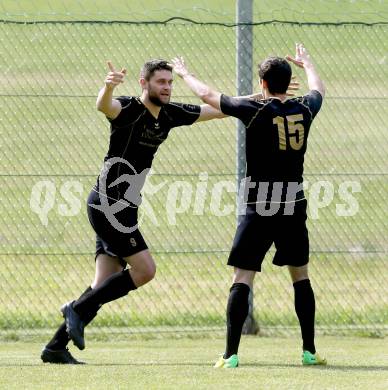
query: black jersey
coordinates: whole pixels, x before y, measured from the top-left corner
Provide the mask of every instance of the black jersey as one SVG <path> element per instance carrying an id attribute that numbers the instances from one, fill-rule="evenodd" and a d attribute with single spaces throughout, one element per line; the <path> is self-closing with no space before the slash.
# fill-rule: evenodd
<path id="1" fill-rule="evenodd" d="M 122 109 L 116 119 L 110 120 L 111 126 L 109 149 L 104 161 L 104 165 L 97 181 L 96 189 L 114 199 L 119 200 L 130 184 L 133 177 L 137 177 L 135 191 L 139 193 L 144 183 L 145 177 L 148 172 L 158 148 L 167 137 L 172 128 L 185 125 L 190 125 L 196 121 L 200 114 L 200 106 L 196 105 L 177 103 L 170 103 L 161 107 L 158 118 L 154 117 L 141 101 L 139 97 L 123 96 L 116 98 L 121 103 Z"/>
<path id="2" fill-rule="evenodd" d="M 322 95 L 314 90 L 303 96 L 282 101 L 276 98 L 261 100 L 235 98 L 223 95 L 221 97 L 221 111 L 225 114 L 239 118 L 244 124 L 246 128 L 246 160 L 247 166 L 246 175 L 253 183 L 267 182 L 271 183 L 278 182 L 290 182 L 303 183 L 303 168 L 304 156 L 307 146 L 307 140 L 311 123 L 321 106 L 322 102 Z M 256 197 L 255 191 L 250 191 L 248 201 L 253 201 Z"/>

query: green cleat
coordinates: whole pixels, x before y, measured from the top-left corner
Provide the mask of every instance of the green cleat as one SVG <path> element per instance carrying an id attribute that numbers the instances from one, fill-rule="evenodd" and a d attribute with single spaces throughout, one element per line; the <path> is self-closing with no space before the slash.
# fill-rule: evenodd
<path id="1" fill-rule="evenodd" d="M 307 351 L 303 351 L 302 358 L 302 364 L 306 366 L 317 365 L 327 365 L 327 362 L 325 358 L 320 357 L 318 353 L 313 354 L 306 350 Z"/>
<path id="2" fill-rule="evenodd" d="M 239 360 L 237 355 L 235 354 L 226 359 L 221 356 L 220 357 L 217 361 L 214 366 L 214 368 L 237 368 L 239 364 Z"/>

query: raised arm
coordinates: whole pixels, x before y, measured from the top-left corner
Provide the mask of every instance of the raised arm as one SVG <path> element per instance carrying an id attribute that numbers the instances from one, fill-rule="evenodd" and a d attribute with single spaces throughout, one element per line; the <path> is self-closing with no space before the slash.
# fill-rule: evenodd
<path id="1" fill-rule="evenodd" d="M 182 57 L 176 57 L 171 61 L 175 72 L 183 79 L 195 95 L 197 95 L 203 102 L 208 104 L 213 107 L 220 112 L 220 101 L 221 93 L 211 89 L 210 87 L 203 82 L 197 79 L 194 75 L 190 73 L 185 65 L 184 61 Z"/>
<path id="2" fill-rule="evenodd" d="M 120 113 L 122 108 L 120 102 L 113 98 L 113 91 L 116 86 L 124 82 L 124 78 L 126 73 L 126 69 L 124 68 L 119 72 L 115 71 L 114 67 L 110 61 L 108 61 L 108 65 L 110 70 L 105 80 L 105 85 L 99 92 L 96 103 L 97 110 L 103 112 L 107 117 L 111 119 L 115 119 Z"/>
<path id="3" fill-rule="evenodd" d="M 307 77 L 308 85 L 310 90 L 315 90 L 319 91 L 323 98 L 325 94 L 325 87 L 316 70 L 310 56 L 305 48 L 302 44 L 296 44 L 296 53 L 294 58 L 289 55 L 286 56 L 286 59 L 294 64 L 299 67 L 304 68 Z"/>
<path id="4" fill-rule="evenodd" d="M 218 118 L 224 118 L 228 116 L 221 112 L 220 103 L 221 93 L 212 89 L 203 82 L 197 79 L 194 75 L 189 72 L 182 57 L 177 57 L 171 60 L 171 64 L 173 67 L 176 74 L 182 78 L 190 88 L 201 100 L 207 104 L 201 106 L 201 112 L 199 117 L 196 122 L 205 121 Z M 299 90 L 299 83 L 293 79 L 286 94 L 292 96 L 295 94 L 291 91 Z M 235 97 L 238 99 L 263 99 L 263 95 L 260 93 L 256 93 L 249 95 Z"/>

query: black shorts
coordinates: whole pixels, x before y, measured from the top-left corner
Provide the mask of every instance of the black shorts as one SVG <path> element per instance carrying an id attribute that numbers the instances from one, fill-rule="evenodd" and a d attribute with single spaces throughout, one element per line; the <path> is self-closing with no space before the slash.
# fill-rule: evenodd
<path id="1" fill-rule="evenodd" d="M 93 188 L 88 197 L 87 204 L 87 211 L 89 220 L 96 234 L 96 257 L 100 254 L 106 254 L 119 258 L 122 265 L 127 265 L 123 258 L 133 255 L 148 248 L 148 247 L 137 226 L 138 218 L 138 208 L 127 206 L 122 210 L 114 214 L 110 214 L 110 220 L 104 211 L 92 207 L 92 205 L 101 206 L 100 196 Z M 110 200 L 110 206 L 113 204 Z"/>
<path id="2" fill-rule="evenodd" d="M 247 204 L 246 213 L 242 218 L 237 228 L 231 252 L 228 261 L 228 265 L 234 266 L 242 269 L 256 271 L 260 272 L 262 263 L 267 252 L 273 243 L 275 244 L 276 252 L 272 263 L 279 266 L 287 265 L 294 266 L 302 266 L 308 263 L 309 259 L 309 246 L 308 231 L 306 225 L 307 213 L 306 215 L 307 200 L 296 201 L 293 215 L 283 215 L 284 204 L 280 207 L 279 212 L 271 216 L 263 216 L 256 212 L 256 204 Z"/>

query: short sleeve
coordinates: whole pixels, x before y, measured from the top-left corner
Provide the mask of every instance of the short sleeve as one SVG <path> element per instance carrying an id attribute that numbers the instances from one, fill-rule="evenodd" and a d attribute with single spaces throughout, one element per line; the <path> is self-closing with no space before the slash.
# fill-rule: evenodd
<path id="1" fill-rule="evenodd" d="M 257 112 L 257 108 L 255 105 L 255 101 L 251 99 L 246 98 L 242 98 L 232 97 L 222 94 L 220 102 L 220 106 L 222 113 L 235 117 L 239 119 L 246 124 L 250 121 L 253 115 Z"/>
<path id="2" fill-rule="evenodd" d="M 118 96 L 120 97 L 115 97 L 114 99 L 119 101 L 121 105 L 122 108 L 118 116 L 114 119 L 107 118 L 109 122 L 113 124 L 114 125 L 119 125 L 117 126 L 123 125 L 126 123 L 130 122 L 130 114 L 132 109 L 133 101 L 133 97 L 129 96 Z"/>
<path id="3" fill-rule="evenodd" d="M 166 108 L 166 112 L 169 119 L 171 128 L 180 126 L 191 125 L 199 118 L 201 109 L 199 105 L 195 105 L 182 103 L 170 103 Z"/>
<path id="4" fill-rule="evenodd" d="M 316 90 L 311 90 L 308 94 L 304 96 L 304 104 L 306 104 L 309 108 L 312 114 L 313 119 L 316 116 L 320 109 L 322 105 L 323 98 L 320 92 Z"/>

